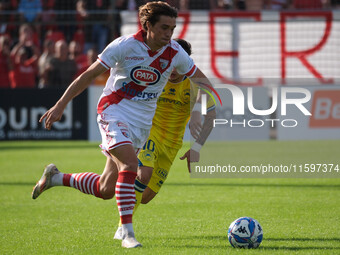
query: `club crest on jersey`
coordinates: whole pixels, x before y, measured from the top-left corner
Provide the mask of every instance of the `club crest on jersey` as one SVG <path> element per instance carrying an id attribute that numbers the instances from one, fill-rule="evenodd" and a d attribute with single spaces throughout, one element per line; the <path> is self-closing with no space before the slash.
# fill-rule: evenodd
<path id="1" fill-rule="evenodd" d="M 146 161 L 152 161 L 156 158 L 155 157 L 153 152 L 149 150 L 144 150 L 146 151 L 142 151 L 140 154 L 141 158 Z"/>
<path id="2" fill-rule="evenodd" d="M 130 75 L 132 80 L 139 85 L 147 86 L 156 84 L 160 79 L 161 75 L 159 71 L 156 69 L 152 67 L 148 66 L 138 66 L 134 68 L 131 71 Z"/>
<path id="3" fill-rule="evenodd" d="M 160 58 L 159 63 L 160 61 L 160 66 L 163 70 L 164 69 L 168 66 L 169 62 L 170 61 Z"/>

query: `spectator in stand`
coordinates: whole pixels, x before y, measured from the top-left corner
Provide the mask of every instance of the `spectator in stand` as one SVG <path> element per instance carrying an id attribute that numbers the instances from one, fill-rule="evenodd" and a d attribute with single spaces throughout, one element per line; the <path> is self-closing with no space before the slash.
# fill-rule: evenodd
<path id="1" fill-rule="evenodd" d="M 265 0 L 264 3 L 264 9 L 280 11 L 281 10 L 287 9 L 289 6 L 289 0 Z"/>
<path id="2" fill-rule="evenodd" d="M 19 29 L 19 39 L 18 37 L 19 43 L 28 48 L 27 51 L 28 49 L 29 58 L 32 56 L 33 52 L 33 47 L 35 47 L 39 48 L 40 45 L 37 33 L 34 32 L 32 28 L 29 24 L 22 24 Z"/>
<path id="3" fill-rule="evenodd" d="M 68 44 L 64 41 L 61 40 L 56 42 L 55 47 L 55 55 L 49 62 L 47 66 L 47 88 L 66 88 L 73 80 L 77 71 L 77 69 L 75 61 L 70 59 L 69 56 Z"/>
<path id="4" fill-rule="evenodd" d="M 108 69 L 107 71 L 96 77 L 93 81 L 93 85 L 105 86 L 108 79 L 110 75 L 110 71 Z M 88 66 L 82 71 L 84 71 L 91 65 L 95 62 L 96 62 L 98 57 L 98 53 L 96 49 L 94 48 L 92 48 L 87 51 L 87 60 Z"/>
<path id="5" fill-rule="evenodd" d="M 37 68 L 37 63 L 39 56 L 39 50 L 32 42 L 32 45 L 27 45 L 29 44 L 23 42 L 19 42 L 11 51 L 11 60 L 13 64 L 13 70 L 11 70 L 9 74 L 10 78 L 11 88 L 36 88 Z M 33 50 L 33 54 L 30 58 L 29 55 L 32 48 Z"/>
<path id="6" fill-rule="evenodd" d="M 75 24 L 76 18 L 75 20 L 76 14 L 75 16 L 76 4 L 77 0 L 55 0 L 54 7 L 57 12 L 57 22 L 61 22 L 60 23 L 58 30 L 59 30 L 63 33 L 65 37 L 67 42 L 71 41 L 76 28 Z"/>
<path id="7" fill-rule="evenodd" d="M 331 0 L 331 4 L 330 2 L 332 8 L 339 9 L 340 9 L 340 0 Z"/>
<path id="8" fill-rule="evenodd" d="M 246 0 L 233 0 L 233 9 L 238 10 L 246 10 Z"/>
<path id="9" fill-rule="evenodd" d="M 109 28 L 107 24 L 110 24 L 112 19 L 111 14 L 109 15 L 111 7 L 111 0 L 78 0 L 77 5 L 77 12 L 83 19 L 83 20 L 92 22 L 91 25 L 86 26 L 85 33 L 88 31 L 90 34 L 84 36 L 89 39 L 90 45 L 87 45 L 85 50 L 92 47 L 96 47 L 100 52 L 104 49 L 108 42 L 109 34 Z"/>
<path id="10" fill-rule="evenodd" d="M 141 6 L 149 2 L 152 2 L 156 0 L 117 0 L 116 2 L 116 6 L 119 2 L 126 2 L 123 4 L 127 5 L 127 8 L 125 9 L 132 10 L 133 10 L 132 7 L 134 7 L 134 10 L 138 10 L 140 6 Z M 179 10 L 180 9 L 182 4 L 181 2 L 188 1 L 186 0 L 157 0 L 160 1 L 165 2 Z M 211 0 L 194 0 L 191 2 L 200 2 L 209 1 Z M 120 3 L 119 5 L 121 5 Z"/>
<path id="11" fill-rule="evenodd" d="M 54 56 L 54 42 L 51 40 L 45 40 L 44 43 L 44 48 L 43 53 L 40 57 L 38 61 L 39 80 L 39 84 L 38 86 L 39 88 L 43 88 L 48 86 L 47 76 L 48 74 L 47 70 L 48 64 Z"/>
<path id="12" fill-rule="evenodd" d="M 149 2 L 152 2 L 152 0 L 135 0 L 136 8 L 136 10 L 138 10 L 140 6 L 141 6 Z"/>
<path id="13" fill-rule="evenodd" d="M 137 9 L 137 4 L 135 0 L 116 0 L 113 15 L 113 25 L 114 23 L 113 32 L 113 38 L 116 38 L 121 36 L 121 31 L 120 33 L 122 22 L 121 15 L 121 11 L 127 10 L 132 11 L 138 10 Z"/>
<path id="14" fill-rule="evenodd" d="M 11 60 L 13 67 L 9 74 L 10 78 L 11 88 L 32 88 L 36 87 L 37 69 L 37 62 L 40 56 L 39 45 L 37 34 L 33 32 L 33 30 L 31 26 L 27 24 L 22 24 L 19 29 L 18 43 L 14 46 L 11 52 Z"/>
<path id="15" fill-rule="evenodd" d="M 81 69 L 78 69 L 78 73 L 80 74 L 87 70 L 93 63 L 97 61 L 98 57 L 98 53 L 96 49 L 94 48 L 90 48 L 92 49 L 87 50 L 87 54 L 85 55 L 86 59 L 86 62 L 82 63 Z M 110 75 L 110 71 L 108 69 L 107 71 L 97 77 L 93 80 L 93 85 L 98 85 L 105 86 L 106 82 Z"/>
<path id="16" fill-rule="evenodd" d="M 9 14 L 4 14 L 2 13 L 0 16 L 0 36 L 1 34 L 5 34 L 7 33 L 7 29 L 8 25 L 7 24 L 9 20 Z M 0 12 L 4 12 L 5 12 L 9 10 L 10 2 L 9 0 L 2 1 L 2 0 L 0 2 Z"/>
<path id="17" fill-rule="evenodd" d="M 216 9 L 219 10 L 229 10 L 233 8 L 233 1 L 231 0 L 217 0 L 216 5 Z"/>
<path id="18" fill-rule="evenodd" d="M 71 41 L 69 45 L 69 55 L 70 59 L 75 61 L 76 62 L 77 70 L 76 76 L 78 76 L 84 71 L 87 69 L 88 65 L 87 55 L 82 53 L 83 51 L 83 50 L 79 42 L 75 41 Z"/>
<path id="19" fill-rule="evenodd" d="M 42 27 L 41 34 L 42 38 L 45 38 L 47 31 L 53 31 L 57 30 L 57 24 L 56 26 L 57 16 L 54 9 L 55 1 L 56 0 L 41 0 L 42 4 L 42 7 L 43 11 L 41 15 L 41 23 Z"/>
<path id="20" fill-rule="evenodd" d="M 18 12 L 21 14 L 21 20 L 24 22 L 28 22 L 30 23 L 39 21 L 41 16 L 42 8 L 41 1 L 39 0 L 20 0 L 18 8 Z"/>
<path id="21" fill-rule="evenodd" d="M 167 0 L 164 2 L 166 2 L 170 5 L 174 7 L 179 10 L 181 6 L 181 0 Z"/>
<path id="22" fill-rule="evenodd" d="M 14 13 L 18 8 L 18 1 L 16 0 L 0 0 L 0 12 L 8 12 L 6 13 L 2 13 L 0 16 L 0 35 L 2 34 L 6 34 L 10 36 L 12 38 L 17 35 L 18 31 L 18 28 L 16 22 L 20 20 L 19 19 L 18 15 Z"/>
<path id="23" fill-rule="evenodd" d="M 41 16 L 42 8 L 41 1 L 39 0 L 20 0 L 18 7 L 18 11 L 20 14 L 20 22 L 26 22 L 30 24 L 34 27 L 34 30 L 39 34 L 36 36 L 40 37 L 41 27 Z"/>
<path id="24" fill-rule="evenodd" d="M 289 0 L 289 5 L 291 9 L 301 9 L 310 10 L 321 9 L 330 7 L 330 0 Z"/>
<path id="25" fill-rule="evenodd" d="M 46 32 L 45 39 L 46 40 L 50 40 L 54 42 L 55 43 L 60 40 L 66 40 L 66 39 L 63 33 L 57 29 L 50 29 Z"/>
<path id="26" fill-rule="evenodd" d="M 264 1 L 266 0 L 235 0 L 235 8 L 237 9 L 251 11 L 260 11 L 262 10 L 264 6 Z"/>
<path id="27" fill-rule="evenodd" d="M 91 47 L 92 43 L 92 25 L 90 24 L 86 24 L 85 21 L 88 21 L 89 15 L 86 9 L 86 2 L 82 0 L 78 0 L 76 4 L 76 8 L 77 14 L 76 12 L 77 29 L 74 35 L 72 40 L 80 42 L 82 45 L 82 47 Z"/>
<path id="28" fill-rule="evenodd" d="M 215 0 L 180 0 L 180 10 L 184 11 L 191 10 L 207 10 L 216 9 L 217 7 L 217 1 Z"/>
<path id="29" fill-rule="evenodd" d="M 0 88 L 10 88 L 9 72 L 12 70 L 12 63 L 10 57 L 10 39 L 8 35 L 1 35 L 0 38 Z"/>

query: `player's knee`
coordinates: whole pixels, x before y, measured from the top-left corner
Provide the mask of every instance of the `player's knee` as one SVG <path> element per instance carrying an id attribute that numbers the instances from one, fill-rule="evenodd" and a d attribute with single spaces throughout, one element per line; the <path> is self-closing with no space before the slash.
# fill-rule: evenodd
<path id="1" fill-rule="evenodd" d="M 128 162 L 123 162 L 125 163 L 121 164 L 121 168 L 120 171 L 128 170 L 129 171 L 135 171 L 137 172 L 138 165 L 138 161 L 137 158 L 135 159 L 133 159 Z"/>

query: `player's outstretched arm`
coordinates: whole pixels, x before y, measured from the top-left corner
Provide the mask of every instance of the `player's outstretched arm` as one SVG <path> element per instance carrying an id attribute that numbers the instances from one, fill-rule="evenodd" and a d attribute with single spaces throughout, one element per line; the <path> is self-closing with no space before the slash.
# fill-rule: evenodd
<path id="1" fill-rule="evenodd" d="M 201 95 L 204 94 L 208 94 L 204 91 L 208 90 L 209 92 L 213 87 L 210 81 L 209 80 L 203 73 L 198 67 L 195 73 L 190 79 L 193 83 L 194 85 L 204 89 L 204 90 L 199 89 L 198 92 L 195 104 L 192 111 L 191 115 L 191 119 L 189 124 L 191 135 L 196 139 L 198 138 L 200 133 L 202 130 L 200 108 L 201 110 Z"/>
<path id="2" fill-rule="evenodd" d="M 200 110 L 196 109 L 193 109 L 191 113 L 191 115 L 189 125 L 189 129 L 191 134 L 194 139 L 198 139 L 199 135 L 202 130 L 202 120 Z M 199 102 L 196 102 L 196 106 L 198 106 L 200 105 Z M 200 93 L 200 91 L 197 92 Z"/>
<path id="3" fill-rule="evenodd" d="M 48 110 L 40 119 L 39 122 L 42 122 L 45 118 L 45 128 L 49 130 L 51 129 L 53 123 L 60 120 L 65 109 L 67 105 L 72 99 L 78 95 L 88 87 L 92 82 L 94 78 L 95 78 L 108 69 L 102 66 L 99 62 L 95 62 L 83 73 L 71 83 L 62 96 L 53 107 Z"/>
<path id="4" fill-rule="evenodd" d="M 202 129 L 199 134 L 198 137 L 193 145 L 180 159 L 182 160 L 187 159 L 187 165 L 189 173 L 191 173 L 190 163 L 193 162 L 198 162 L 200 158 L 200 150 L 201 148 L 204 144 L 211 132 L 213 128 L 213 121 L 216 117 L 216 113 L 215 109 L 210 110 L 212 111 L 208 111 L 206 116 L 205 116 L 203 124 Z"/>
<path id="5" fill-rule="evenodd" d="M 201 146 L 203 146 L 205 142 L 210 134 L 213 128 L 213 122 L 216 117 L 216 110 L 214 109 L 211 110 L 206 113 L 203 124 L 202 129 L 198 137 L 195 142 Z M 193 150 L 193 147 L 192 148 Z"/>
<path id="6" fill-rule="evenodd" d="M 213 87 L 211 83 L 204 73 L 198 68 L 197 69 L 193 76 L 190 77 L 190 81 L 191 80 L 196 84 L 199 86 L 205 87 L 206 89 L 210 90 L 209 87 Z"/>

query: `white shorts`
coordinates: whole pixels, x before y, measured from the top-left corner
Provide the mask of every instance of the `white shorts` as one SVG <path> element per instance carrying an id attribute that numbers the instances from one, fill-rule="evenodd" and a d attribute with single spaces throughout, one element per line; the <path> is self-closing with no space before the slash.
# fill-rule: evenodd
<path id="1" fill-rule="evenodd" d="M 97 121 L 101 135 L 102 139 L 102 143 L 100 146 L 102 149 L 104 154 L 107 155 L 107 152 L 122 145 L 131 144 L 135 149 L 137 155 L 139 150 L 139 149 L 143 147 L 149 135 L 150 129 L 145 129 L 133 126 L 126 121 L 124 117 L 120 117 L 106 114 L 102 113 L 97 116 Z"/>

